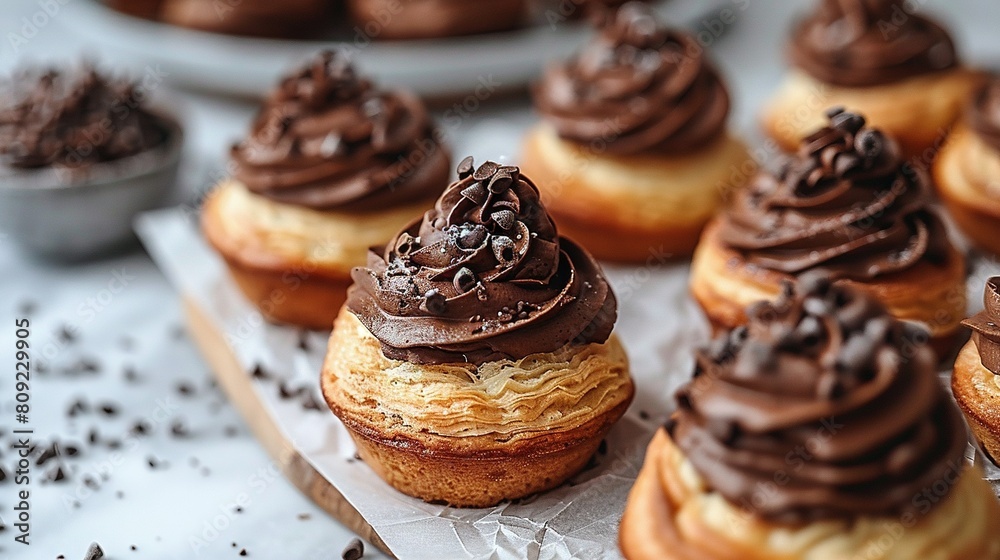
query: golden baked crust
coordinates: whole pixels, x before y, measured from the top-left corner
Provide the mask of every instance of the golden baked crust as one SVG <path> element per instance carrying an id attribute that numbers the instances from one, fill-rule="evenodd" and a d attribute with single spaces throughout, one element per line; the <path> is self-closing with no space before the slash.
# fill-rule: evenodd
<path id="1" fill-rule="evenodd" d="M 555 487 L 580 470 L 596 449 L 609 427 L 623 415 L 635 393 L 624 351 L 614 336 L 607 343 L 565 348 L 553 353 L 532 355 L 518 361 L 489 362 L 477 368 L 471 364 L 422 365 L 388 359 L 382 353 L 379 342 L 346 307 L 338 317 L 324 365 L 321 383 L 326 402 L 351 432 L 362 458 L 384 479 L 402 492 L 427 500 L 465 507 L 483 507 Z"/>
<path id="2" fill-rule="evenodd" d="M 939 154 L 933 167 L 933 174 L 938 192 L 947 210 L 963 233 L 977 245 L 995 254 L 1000 254 L 1000 153 L 986 144 L 964 123 L 959 123 L 952 132 Z"/>
<path id="3" fill-rule="evenodd" d="M 522 169 L 537 182 L 547 208 L 563 234 L 581 244 L 599 259 L 629 262 L 643 262 L 652 254 L 686 257 L 692 253 L 702 229 L 715 213 L 725 192 L 739 186 L 756 171 L 757 166 L 743 142 L 728 134 L 696 153 L 670 157 L 636 156 L 619 156 L 598 153 L 561 140 L 550 126 L 542 124 L 530 131 L 525 142 Z"/>
<path id="4" fill-rule="evenodd" d="M 271 321 L 321 329 L 330 328 L 346 296 L 346 289 L 351 283 L 350 272 L 353 267 L 363 265 L 369 246 L 383 244 L 407 224 L 432 205 L 434 201 L 425 201 L 381 212 L 358 213 L 319 211 L 278 203 L 251 193 L 239 181 L 229 180 L 220 184 L 206 199 L 202 213 L 202 229 L 208 241 L 225 260 L 235 281 L 249 300 Z"/>
<path id="5" fill-rule="evenodd" d="M 945 266 L 937 266 L 923 261 L 911 269 L 879 278 L 875 282 L 841 281 L 844 283 L 873 294 L 896 318 L 924 323 L 930 331 L 932 346 L 940 357 L 948 354 L 960 330 L 960 322 L 965 318 L 966 306 L 965 268 L 963 255 L 953 248 Z M 745 322 L 745 307 L 757 301 L 775 299 L 779 295 L 782 281 L 790 277 L 782 273 L 748 265 L 736 251 L 726 248 L 719 238 L 720 223 L 716 220 L 707 227 L 696 250 L 691 271 L 690 288 L 693 296 L 701 306 L 716 330 L 733 328 Z"/>
<path id="6" fill-rule="evenodd" d="M 995 375 L 982 364 L 977 346 L 973 340 L 969 340 L 958 354 L 954 366 L 951 385 L 955 398 L 966 417 L 969 427 L 984 450 L 996 461 L 1000 456 L 1000 376 Z"/>
<path id="7" fill-rule="evenodd" d="M 754 516 L 747 510 L 731 504 L 708 487 L 662 428 L 650 444 L 643 467 L 629 497 L 620 528 L 620 546 L 627 560 L 844 560 L 858 558 L 876 558 L 880 560 L 995 560 L 1000 557 L 1000 506 L 978 468 L 968 468 L 957 474 L 949 495 L 924 515 L 905 517 L 861 517 L 850 521 L 821 521 L 799 526 L 779 526 Z"/>
<path id="8" fill-rule="evenodd" d="M 894 137 L 899 143 L 905 158 L 914 158 L 923 166 L 929 166 L 934 157 L 934 149 L 944 141 L 948 130 L 957 118 L 971 92 L 982 80 L 981 74 L 962 68 L 911 78 L 898 83 L 865 88 L 850 88 L 825 84 L 800 71 L 792 71 L 763 111 L 761 119 L 764 131 L 786 150 L 793 151 L 798 148 L 801 139 L 825 125 L 827 120 L 823 112 L 829 107 L 844 106 L 847 110 L 865 115 L 869 123 Z"/>

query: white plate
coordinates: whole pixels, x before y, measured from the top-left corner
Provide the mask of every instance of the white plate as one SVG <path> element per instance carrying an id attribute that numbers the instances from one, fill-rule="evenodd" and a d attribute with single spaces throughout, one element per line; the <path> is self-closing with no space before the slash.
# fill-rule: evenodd
<path id="1" fill-rule="evenodd" d="M 303 59 L 324 48 L 339 47 L 347 49 L 365 73 L 372 75 L 381 83 L 410 88 L 426 97 L 473 93 L 484 80 L 506 90 L 524 87 L 534 79 L 547 61 L 567 57 L 590 35 L 588 26 L 581 23 L 560 26 L 542 25 L 515 31 L 467 37 L 391 42 L 366 42 L 364 37 L 347 34 L 339 41 L 312 41 L 247 38 L 192 30 L 140 19 L 115 12 L 96 0 L 83 0 L 72 5 L 73 19 L 72 29 L 88 41 L 108 47 L 140 64 L 158 64 L 179 85 L 244 97 L 257 97 L 271 88 L 278 76 Z M 671 0 L 660 9 L 670 21 L 682 24 L 692 23 L 719 6 L 721 0 Z"/>

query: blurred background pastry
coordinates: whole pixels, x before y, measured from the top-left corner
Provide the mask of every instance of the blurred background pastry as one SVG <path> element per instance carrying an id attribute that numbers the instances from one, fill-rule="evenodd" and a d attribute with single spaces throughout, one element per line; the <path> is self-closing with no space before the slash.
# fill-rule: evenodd
<path id="1" fill-rule="evenodd" d="M 914 11 L 913 4 L 904 0 L 818 0 L 813 11 L 794 26 L 787 48 L 793 68 L 762 114 L 764 130 L 787 150 L 794 150 L 801 138 L 824 123 L 824 108 L 840 105 L 856 110 L 899 142 L 904 159 L 914 158 L 922 166 L 928 166 L 948 129 L 958 116 L 969 92 L 979 80 L 977 74 L 964 66 L 949 32 L 926 14 L 923 8 Z"/>
<path id="2" fill-rule="evenodd" d="M 526 23 L 528 0 L 347 0 L 350 12 L 355 22 L 374 38 L 391 40 L 433 38 L 467 35 L 509 30 Z"/>
<path id="3" fill-rule="evenodd" d="M 995 463 L 1000 459 L 1000 276 L 994 276 L 987 281 L 984 290 L 984 310 L 962 323 L 973 331 L 971 339 L 959 353 L 954 366 L 951 385 L 954 396 L 965 415 L 971 430 L 983 449 Z"/>
<path id="4" fill-rule="evenodd" d="M 320 329 L 330 328 L 345 298 L 352 268 L 364 263 L 368 247 L 384 243 L 433 202 L 449 177 L 450 156 L 421 99 L 405 91 L 380 90 L 358 74 L 340 52 L 323 52 L 279 84 L 265 102 L 246 139 L 231 149 L 232 178 L 219 185 L 205 203 L 202 224 L 207 238 L 226 261 L 239 287 L 269 320 Z"/>
<path id="5" fill-rule="evenodd" d="M 560 235 L 541 203 L 536 186 L 516 168 L 488 161 L 475 168 L 471 156 L 458 165 L 459 180 L 449 186 L 433 208 L 383 248 L 373 248 L 366 267 L 355 269 L 347 304 L 337 320 L 322 373 L 322 390 L 329 405 L 351 433 L 362 459 L 396 489 L 426 501 L 466 507 L 484 507 L 556 487 L 584 467 L 613 423 L 621 418 L 635 393 L 623 347 L 611 333 L 617 316 L 616 300 L 598 263 L 579 245 Z"/>
<path id="6" fill-rule="evenodd" d="M 277 2 L 270 0 L 242 0 L 235 2 L 196 0 L 105 0 L 108 5 L 121 12 L 174 25 L 203 31 L 236 35 L 281 38 L 305 38 L 314 36 L 330 27 L 332 16 L 336 13 L 343 0 L 284 0 Z"/>
<path id="7" fill-rule="evenodd" d="M 965 315 L 965 257 L 952 245 L 932 199 L 929 181 L 923 170 L 906 164 L 894 139 L 877 128 L 866 125 L 864 116 L 837 108 L 827 111 L 828 124 L 803 139 L 796 152 L 770 170 L 760 173 L 738 192 L 717 219 L 706 229 L 695 254 L 690 284 L 692 293 L 716 328 L 732 328 L 744 322 L 743 308 L 755 301 L 775 298 L 783 281 L 810 270 L 826 269 L 840 281 L 875 295 L 895 317 L 925 324 L 938 351 L 949 349 Z"/>
<path id="8" fill-rule="evenodd" d="M 966 107 L 963 119 L 956 125 L 934 163 L 933 172 L 936 186 L 941 199 L 959 229 L 978 246 L 995 254 L 1000 254 L 1000 77 L 995 76 L 973 93 Z"/>
<path id="9" fill-rule="evenodd" d="M 832 281 L 819 272 L 805 275 L 776 302 L 759 302 L 747 310 L 748 325 L 723 333 L 697 355 L 694 378 L 676 392 L 677 411 L 653 439 L 621 522 L 620 544 L 627 560 L 666 560 L 781 559 L 842 560 L 848 558 L 972 560 L 1000 559 L 1000 505 L 979 469 L 965 463 L 966 434 L 961 415 L 938 380 L 933 351 L 914 342 L 914 327 L 894 319 L 872 295 Z"/>
<path id="10" fill-rule="evenodd" d="M 651 253 L 690 256 L 702 229 L 715 212 L 725 192 L 736 186 L 729 177 L 750 159 L 743 143 L 726 129 L 731 102 L 725 84 L 699 42 L 686 32 L 664 26 L 647 5 L 632 1 L 607 18 L 588 45 L 570 60 L 550 67 L 534 90 L 534 102 L 544 121 L 529 131 L 523 150 L 524 169 L 538 181 L 548 208 L 562 230 L 602 259 L 643 262 Z"/>

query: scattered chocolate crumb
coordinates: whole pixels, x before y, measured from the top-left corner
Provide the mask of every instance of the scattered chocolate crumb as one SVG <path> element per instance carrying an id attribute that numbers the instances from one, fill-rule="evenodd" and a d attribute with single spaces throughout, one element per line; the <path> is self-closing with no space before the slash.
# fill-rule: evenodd
<path id="1" fill-rule="evenodd" d="M 74 508 L 77 508 L 77 510 L 80 506 L 81 505 L 79 501 L 74 500 L 72 504 Z"/>
<path id="2" fill-rule="evenodd" d="M 18 307 L 18 311 L 20 315 L 33 315 L 37 310 L 37 305 L 35 301 L 29 300 L 25 300 L 20 303 Z"/>
<path id="3" fill-rule="evenodd" d="M 5 470 L 4 470 L 2 466 L 0 466 L 0 482 L 4 482 L 7 478 L 7 474 Z"/>
<path id="4" fill-rule="evenodd" d="M 100 488 L 100 486 L 96 479 L 89 475 L 85 475 L 83 478 L 83 483 L 88 487 L 92 489 L 96 490 Z"/>
<path id="5" fill-rule="evenodd" d="M 111 439 L 106 442 L 106 446 L 110 449 L 115 450 L 121 448 L 122 444 L 120 440 L 116 439 Z"/>
<path id="6" fill-rule="evenodd" d="M 99 560 L 103 558 L 105 554 L 103 550 L 97 542 L 93 542 L 89 547 L 83 560 Z"/>
<path id="7" fill-rule="evenodd" d="M 643 410 L 639 410 L 639 418 L 645 421 L 650 419 L 650 417 L 649 413 Z"/>
<path id="8" fill-rule="evenodd" d="M 106 403 L 100 406 L 101 412 L 108 416 L 113 416 L 117 414 L 118 410 L 112 403 Z"/>
<path id="9" fill-rule="evenodd" d="M 302 405 L 304 410 L 323 410 L 324 407 L 322 407 L 314 395 L 311 391 L 307 392 Z"/>
<path id="10" fill-rule="evenodd" d="M 224 430 L 225 435 L 228 437 L 235 437 L 238 433 L 238 429 L 236 426 L 228 425 L 227 425 Z"/>
<path id="11" fill-rule="evenodd" d="M 89 412 L 89 407 L 85 401 L 81 398 L 74 401 L 67 410 L 66 415 L 70 417 L 75 417 L 77 414 Z"/>
<path id="12" fill-rule="evenodd" d="M 95 428 L 91 428 L 88 434 L 88 439 L 89 443 L 94 444 L 98 442 L 99 437 L 98 432 Z"/>
<path id="13" fill-rule="evenodd" d="M 130 366 L 126 366 L 123 371 L 123 375 L 125 380 L 132 383 L 137 382 L 139 378 L 138 374 L 134 367 Z"/>
<path id="14" fill-rule="evenodd" d="M 283 379 L 279 384 L 279 395 L 282 399 L 286 400 L 298 397 L 307 389 L 304 385 L 296 388 L 290 388 L 286 382 Z"/>
<path id="15" fill-rule="evenodd" d="M 311 519 L 311 515 L 308 513 L 299 513 L 297 517 L 298 519 L 303 521 Z"/>
<path id="16" fill-rule="evenodd" d="M 57 334 L 60 341 L 67 344 L 70 344 L 76 341 L 77 337 L 70 327 L 66 325 L 62 325 L 59 330 Z"/>
<path id="17" fill-rule="evenodd" d="M 124 497 L 124 492 L 120 490 L 117 490 L 115 494 L 117 499 L 123 499 Z"/>
<path id="18" fill-rule="evenodd" d="M 43 449 L 42 453 L 37 457 L 36 461 L 36 465 L 40 466 L 43 465 L 50 460 L 58 456 L 58 451 L 55 444 L 52 444 L 47 447 Z"/>
<path id="19" fill-rule="evenodd" d="M 190 396 L 194 394 L 195 390 L 194 386 L 187 382 L 182 381 L 177 384 L 176 389 L 179 394 L 183 396 Z"/>
<path id="20" fill-rule="evenodd" d="M 58 482 L 63 481 L 66 477 L 65 471 L 63 470 L 62 466 L 57 466 L 53 469 L 50 469 L 46 475 L 48 480 L 54 482 Z"/>
<path id="21" fill-rule="evenodd" d="M 359 539 L 354 537 L 348 544 L 342 552 L 341 557 L 344 560 L 358 560 L 364 556 L 364 543 Z"/>
<path id="22" fill-rule="evenodd" d="M 61 554 L 56 557 L 56 560 L 65 560 L 65 556 Z"/>
<path id="23" fill-rule="evenodd" d="M 239 555 L 240 556 L 244 557 L 248 555 L 248 553 L 246 549 L 244 548 L 240 550 Z"/>
<path id="24" fill-rule="evenodd" d="M 134 348 L 135 344 L 134 339 L 129 336 L 123 336 L 119 342 L 123 349 L 130 350 Z"/>
<path id="25" fill-rule="evenodd" d="M 175 420 L 171 425 L 171 434 L 176 437 L 185 437 L 191 434 L 181 420 Z"/>
<path id="26" fill-rule="evenodd" d="M 79 455 L 80 451 L 78 447 L 74 445 L 70 444 L 62 444 L 59 449 L 61 454 L 66 456 L 73 457 Z"/>
<path id="27" fill-rule="evenodd" d="M 140 436 L 148 434 L 151 430 L 149 423 L 143 420 L 137 420 L 133 425 L 130 431 L 133 435 Z"/>
<path id="28" fill-rule="evenodd" d="M 259 364 L 254 366 L 251 374 L 253 378 L 262 380 L 266 380 L 271 378 L 270 374 Z"/>
<path id="29" fill-rule="evenodd" d="M 137 550 L 137 547 L 135 545 L 131 545 L 130 548 L 130 550 L 135 551 Z"/>
<path id="30" fill-rule="evenodd" d="M 169 464 L 165 461 L 158 460 L 155 456 L 149 455 L 146 460 L 149 467 L 153 470 L 160 468 L 166 468 Z"/>
<path id="31" fill-rule="evenodd" d="M 234 510 L 235 513 L 241 513 L 243 512 L 243 508 L 241 506 L 237 506 Z"/>
<path id="32" fill-rule="evenodd" d="M 303 351 L 307 352 L 310 350 L 310 346 L 308 342 L 308 332 L 304 330 L 300 330 L 298 334 L 298 348 Z"/>
<path id="33" fill-rule="evenodd" d="M 231 545 L 232 548 L 236 548 L 238 546 L 236 542 L 232 542 Z"/>

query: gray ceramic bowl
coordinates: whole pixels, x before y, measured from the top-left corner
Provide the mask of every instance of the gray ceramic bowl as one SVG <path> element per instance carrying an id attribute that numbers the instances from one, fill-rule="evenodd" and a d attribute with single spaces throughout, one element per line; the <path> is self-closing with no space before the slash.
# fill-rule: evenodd
<path id="1" fill-rule="evenodd" d="M 71 178 L 67 170 L 53 167 L 29 170 L 0 170 L 0 230 L 4 235 L 2 242 L 13 241 L 34 255 L 61 260 L 82 260 L 113 252 L 134 243 L 132 220 L 137 213 L 162 206 L 168 202 L 176 181 L 183 144 L 183 132 L 177 120 L 161 111 L 156 111 L 167 125 L 168 133 L 166 141 L 155 149 L 114 161 L 92 165 L 82 174 Z"/>

